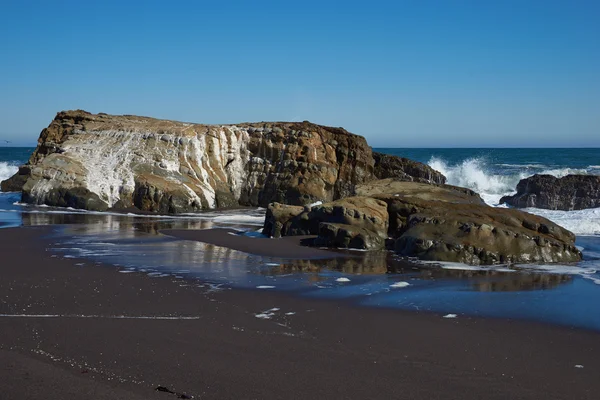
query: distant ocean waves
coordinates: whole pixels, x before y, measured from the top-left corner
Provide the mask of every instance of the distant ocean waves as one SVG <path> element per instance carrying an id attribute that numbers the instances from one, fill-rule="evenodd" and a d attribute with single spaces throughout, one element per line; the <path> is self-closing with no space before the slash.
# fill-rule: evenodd
<path id="1" fill-rule="evenodd" d="M 432 157 L 427 164 L 446 176 L 449 184 L 469 188 L 479 193 L 486 202 L 491 205 L 497 205 L 501 197 L 515 192 L 516 186 L 521 179 L 537 174 L 546 174 L 561 177 L 571 174 L 591 174 L 600 175 L 600 166 L 591 165 L 586 168 L 554 168 L 541 164 L 491 164 L 483 157 L 466 159 L 456 164 L 451 164 L 439 157 Z"/>

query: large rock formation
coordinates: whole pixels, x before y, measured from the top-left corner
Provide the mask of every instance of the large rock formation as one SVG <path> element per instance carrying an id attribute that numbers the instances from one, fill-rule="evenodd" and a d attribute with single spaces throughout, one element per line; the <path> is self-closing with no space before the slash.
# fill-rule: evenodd
<path id="1" fill-rule="evenodd" d="M 517 193 L 510 196 L 505 196 L 501 198 L 500 203 L 505 203 L 515 207 L 523 208 L 531 207 L 555 210 L 564 210 L 566 211 L 600 207 L 600 176 L 592 175 L 570 175 L 560 178 L 555 177 L 551 175 L 535 175 L 520 181 L 517 186 Z"/>
<path id="2" fill-rule="evenodd" d="M 376 238 L 387 238 L 388 246 L 402 256 L 417 257 L 423 260 L 460 262 L 477 265 L 484 264 L 537 262 L 573 262 L 581 259 L 581 253 L 574 245 L 575 237 L 572 233 L 544 218 L 513 209 L 494 208 L 485 204 L 477 194 L 467 189 L 446 185 L 436 185 L 402 181 L 395 179 L 386 179 L 357 185 L 355 192 L 358 196 L 301 210 L 287 206 L 272 205 L 270 209 L 278 209 L 278 213 L 268 212 L 264 233 L 290 235 L 318 235 L 315 245 L 325 244 L 337 247 L 372 249 L 382 248 L 385 242 Z M 278 232 L 266 229 L 275 225 L 283 227 Z"/>
<path id="3" fill-rule="evenodd" d="M 16 175 L 3 183 L 3 190 L 22 190 L 24 202 L 100 210 L 135 207 L 143 211 L 174 213 L 241 205 L 264 206 L 272 202 L 301 205 L 319 201 L 330 201 L 346 197 L 354 192 L 356 185 L 372 180 L 383 173 L 409 180 L 444 182 L 443 175 L 422 164 L 390 156 L 375 156 L 363 137 L 349 133 L 343 129 L 321 126 L 310 123 L 277 122 L 246 123 L 235 125 L 200 125 L 133 116 L 114 116 L 77 111 L 60 112 L 48 127 L 41 132 L 37 147 L 26 166 Z"/>

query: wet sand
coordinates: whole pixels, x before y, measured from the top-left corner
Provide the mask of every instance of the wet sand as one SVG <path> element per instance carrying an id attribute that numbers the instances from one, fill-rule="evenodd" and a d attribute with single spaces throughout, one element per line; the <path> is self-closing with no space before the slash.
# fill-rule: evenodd
<path id="1" fill-rule="evenodd" d="M 252 254 L 270 257 L 297 259 L 325 259 L 348 256 L 336 252 L 303 246 L 302 242 L 313 239 L 315 236 L 293 236 L 274 239 L 264 238 L 254 238 L 238 235 L 236 230 L 224 228 L 217 228 L 213 229 L 196 230 L 188 229 L 170 229 L 160 230 L 160 233 L 180 239 L 197 241 L 225 247 Z"/>
<path id="2" fill-rule="evenodd" d="M 86 260 L 54 258 L 47 250 L 49 228 L 9 228 L 0 230 L 0 399 L 176 399 L 176 395 L 153 390 L 159 385 L 198 399 L 282 399 L 333 398 L 356 399 L 384 398 L 435 399 L 597 399 L 600 392 L 600 333 L 518 321 L 467 318 L 445 319 L 440 315 L 353 307 L 341 301 L 310 300 L 268 291 L 219 290 L 194 282 L 171 278 L 153 278 L 141 273 L 119 273 L 117 268 L 92 264 Z"/>

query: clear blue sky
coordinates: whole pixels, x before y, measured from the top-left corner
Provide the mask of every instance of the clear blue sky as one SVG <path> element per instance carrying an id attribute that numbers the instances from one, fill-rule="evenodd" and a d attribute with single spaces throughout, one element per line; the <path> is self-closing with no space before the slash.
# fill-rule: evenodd
<path id="1" fill-rule="evenodd" d="M 600 1 L 419 0 L 390 2 L 370 1 L 109 1 L 6 1 L 0 3 L 0 139 L 24 145 L 34 144 L 40 132 L 59 110 L 80 108 L 93 112 L 143 115 L 202 123 L 229 123 L 268 120 L 306 120 L 347 129 L 365 136 L 374 147 L 487 147 L 600 146 Z"/>

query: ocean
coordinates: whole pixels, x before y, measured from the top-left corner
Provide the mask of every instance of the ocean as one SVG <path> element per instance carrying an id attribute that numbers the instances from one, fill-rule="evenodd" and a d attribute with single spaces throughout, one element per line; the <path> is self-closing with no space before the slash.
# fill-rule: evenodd
<path id="1" fill-rule="evenodd" d="M 600 208 L 576 211 L 525 210 L 546 217 L 577 234 L 577 245 L 583 250 L 584 260 L 576 265 L 533 265 L 478 267 L 446 263 L 414 265 L 409 269 L 390 253 L 362 254 L 362 262 L 282 260 L 252 255 L 211 245 L 177 240 L 158 234 L 158 229 L 232 227 L 243 231 L 250 236 L 257 236 L 264 218 L 264 209 L 218 211 L 174 216 L 147 216 L 114 214 L 21 205 L 18 193 L 0 193 L 0 226 L 55 225 L 55 245 L 51 250 L 57 257 L 76 258 L 118 266 L 122 273 L 143 272 L 155 277 L 175 277 L 220 290 L 226 287 L 260 288 L 293 292 L 297 296 L 343 299 L 362 306 L 396 308 L 453 314 L 520 319 L 600 330 L 600 314 L 591 306 L 600 302 Z M 512 193 L 520 179 L 536 174 L 563 176 L 570 174 L 600 174 L 600 149 L 415 149 L 375 148 L 376 151 L 405 157 L 428 164 L 448 177 L 448 183 L 473 189 L 491 206 L 505 207 L 497 204 L 501 196 Z M 34 149 L 0 147 L 0 181 L 17 172 L 18 166 L 26 161 Z"/>

